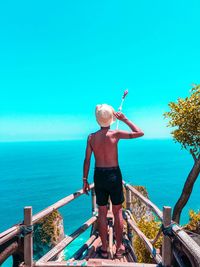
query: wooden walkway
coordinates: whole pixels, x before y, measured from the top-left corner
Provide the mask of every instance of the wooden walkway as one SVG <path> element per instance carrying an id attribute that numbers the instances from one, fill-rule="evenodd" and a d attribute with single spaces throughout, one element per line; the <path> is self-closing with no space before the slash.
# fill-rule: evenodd
<path id="1" fill-rule="evenodd" d="M 45 267 L 49 266 L 53 267 L 76 266 L 105 266 L 109 267 L 116 266 L 122 267 L 129 266 L 135 267 L 162 266 L 172 266 L 172 263 L 176 263 L 176 266 L 186 267 L 180 250 L 189 261 L 191 267 L 200 267 L 200 247 L 180 226 L 174 223 L 171 219 L 171 207 L 163 207 L 163 212 L 153 203 L 130 185 L 124 182 L 124 186 L 126 193 L 126 207 L 124 210 L 124 223 L 127 229 L 124 235 L 124 242 L 126 245 L 126 255 L 119 260 L 115 258 L 115 251 L 114 228 L 113 229 L 114 220 L 112 212 L 112 205 L 109 201 L 109 211 L 107 216 L 108 226 L 109 248 L 108 246 L 109 259 L 105 259 L 99 258 L 98 248 L 102 245 L 98 232 L 97 222 L 98 220 L 98 209 L 96 205 L 96 197 L 94 191 L 94 184 L 90 185 L 92 196 L 91 204 L 92 208 L 92 216 L 75 231 L 71 235 L 67 236 L 42 257 L 36 261 L 33 260 L 33 225 L 45 216 L 69 203 L 82 195 L 84 195 L 82 189 L 58 201 L 35 215 L 32 215 L 32 206 L 24 207 L 24 218 L 23 222 L 15 225 L 0 234 L 0 265 L 11 255 L 13 255 L 13 267 L 21 266 L 22 267 Z M 132 208 L 132 196 L 138 199 L 152 211 L 162 223 L 162 225 L 154 240 L 148 239 L 142 231 L 138 228 L 137 224 L 134 220 L 131 212 Z M 89 238 L 74 254 L 69 260 L 63 261 L 56 260 L 57 257 L 71 242 L 89 228 L 91 228 L 91 234 Z M 138 263 L 132 244 L 132 230 L 142 240 L 154 261 L 154 264 Z M 163 235 L 162 252 L 158 251 L 154 246 L 160 235 Z"/>

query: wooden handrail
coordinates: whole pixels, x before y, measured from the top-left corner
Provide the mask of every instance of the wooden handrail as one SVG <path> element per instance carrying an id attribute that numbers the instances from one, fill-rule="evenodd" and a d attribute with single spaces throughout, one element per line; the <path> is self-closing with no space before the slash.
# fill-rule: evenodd
<path id="1" fill-rule="evenodd" d="M 81 189 L 70 195 L 58 201 L 50 206 L 39 212 L 34 215 L 33 215 L 32 219 L 33 225 L 39 221 L 40 219 L 49 214 L 54 210 L 56 210 L 61 207 L 69 203 L 73 200 L 84 194 L 83 191 L 83 189 Z M 0 234 L 0 245 L 11 239 L 13 237 L 20 233 L 20 225 L 24 224 L 21 222 L 14 226 L 13 226 L 10 228 L 1 233 Z M 90 189 L 92 189 L 94 188 L 94 184 L 90 184 Z"/>
<path id="2" fill-rule="evenodd" d="M 124 181 L 123 180 L 124 187 L 128 189 L 136 196 L 144 203 L 150 208 L 153 210 L 160 220 L 163 220 L 163 214 L 159 208 L 148 199 L 145 197 L 137 190 L 132 186 L 128 184 Z"/>
<path id="3" fill-rule="evenodd" d="M 174 234 L 178 239 L 185 247 L 189 252 L 195 259 L 199 265 L 200 267 L 200 247 L 186 232 L 181 229 L 179 225 L 175 224 L 172 225 L 172 230 Z M 133 187 L 125 182 L 124 180 L 123 183 L 126 189 L 128 189 L 137 197 L 150 208 L 154 211 L 161 221 L 163 221 L 163 214 L 158 207 L 145 197 Z"/>
<path id="4" fill-rule="evenodd" d="M 69 236 L 66 237 L 39 260 L 32 265 L 35 266 L 52 266 L 59 267 L 66 266 L 67 261 L 59 262 L 54 262 L 50 260 L 60 253 L 63 249 L 83 232 L 97 220 L 97 217 L 93 216 L 74 232 Z M 183 246 L 191 255 L 194 259 L 198 266 L 200 266 L 200 248 L 198 244 L 184 231 L 180 227 L 172 221 L 169 224 L 171 227 L 173 235 L 178 239 Z M 45 216 L 69 203 L 80 196 L 84 194 L 82 189 L 60 200 L 48 207 L 43 210 L 32 216 L 32 226 Z M 127 192 L 132 194 L 139 199 L 153 211 L 163 223 L 165 227 L 168 227 L 168 222 L 163 222 L 163 212 L 153 203 L 149 199 L 145 197 L 137 190 L 132 186 L 123 181 L 124 186 Z M 127 220 L 129 227 L 131 227 L 144 242 L 147 248 L 154 258 L 157 263 L 161 263 L 162 258 L 156 251 L 151 242 L 142 232 L 137 226 L 130 216 L 127 216 Z M 21 232 L 21 227 L 24 223 L 28 223 L 23 221 L 23 222 L 15 225 L 0 234 L 0 245 L 4 243 L 12 238 Z M 113 262 L 109 261 L 101 261 L 101 263 L 97 261 L 92 263 L 89 259 L 87 266 L 105 266 L 109 267 L 116 266 L 140 266 L 142 265 L 135 263 L 119 263 L 119 265 Z M 87 246 L 91 241 L 92 245 L 88 252 L 89 253 L 86 257 L 88 260 L 100 242 L 100 237 L 96 238 L 94 234 L 86 243 Z M 94 191 L 94 184 L 90 184 L 90 189 L 93 189 L 92 196 L 92 211 L 94 215 L 96 210 L 96 201 Z M 131 195 L 127 194 L 128 197 L 127 202 L 127 207 L 130 208 L 131 204 Z M 112 230 L 110 227 L 110 244 L 112 244 Z M 84 248 L 84 246 L 77 251 L 79 255 Z M 85 263 L 84 261 L 77 261 L 77 265 Z M 143 266 L 158 266 L 156 265 L 152 265 L 144 264 Z"/>
<path id="5" fill-rule="evenodd" d="M 80 258 L 79 257 L 83 254 L 83 252 L 87 250 L 95 240 L 97 237 L 97 233 L 96 233 L 92 235 L 91 235 L 89 239 L 76 251 L 70 259 L 70 261 L 76 260 Z"/>
<path id="6" fill-rule="evenodd" d="M 97 219 L 97 218 L 95 215 L 88 220 L 80 227 L 74 232 L 71 235 L 67 236 L 59 243 L 54 247 L 47 253 L 41 258 L 37 261 L 40 262 L 46 262 L 50 260 L 57 255 L 69 244 L 82 233 L 90 227 Z"/>
<path id="7" fill-rule="evenodd" d="M 16 226 L 16 229 L 12 231 L 5 235 L 4 234 L 2 238 L 0 238 L 0 245 L 4 244 L 6 242 L 12 238 L 20 233 L 20 226 Z"/>
<path id="8" fill-rule="evenodd" d="M 14 241 L 14 242 L 8 245 L 0 254 L 0 267 L 6 259 L 11 255 L 17 251 L 19 247 L 19 245 L 17 241 Z"/>
<path id="9" fill-rule="evenodd" d="M 127 222 L 138 236 L 139 236 L 142 241 L 144 242 L 145 246 L 155 260 L 158 264 L 162 263 L 162 258 L 158 253 L 157 255 L 156 250 L 153 246 L 150 241 L 138 227 L 135 223 L 129 216 L 127 213 Z"/>
<path id="10" fill-rule="evenodd" d="M 172 228 L 172 230 L 174 234 L 178 239 L 181 243 L 188 251 L 194 258 L 199 265 L 200 267 L 200 247 L 185 231 L 180 228 L 181 227 L 173 223 Z"/>
<path id="11" fill-rule="evenodd" d="M 8 229 L 0 233 L 0 239 L 9 234 L 13 232 L 14 231 L 18 230 L 19 226 L 19 224 L 15 224 L 15 225 Z"/>
<path id="12" fill-rule="evenodd" d="M 83 191 L 83 189 L 81 189 L 70 195 L 58 201 L 52 205 L 36 214 L 33 217 L 33 224 L 34 224 L 39 220 L 45 216 L 46 216 L 52 212 L 53 210 L 57 210 L 57 209 L 62 207 L 71 202 L 71 201 L 84 194 Z M 90 187 L 90 189 L 94 188 L 94 184 L 91 184 Z"/>
<path id="13" fill-rule="evenodd" d="M 90 258 L 94 255 L 97 248 L 101 243 L 101 241 L 100 236 L 96 239 L 95 240 L 92 244 L 92 245 L 88 250 L 86 255 L 85 260 L 89 260 L 89 258 Z"/>

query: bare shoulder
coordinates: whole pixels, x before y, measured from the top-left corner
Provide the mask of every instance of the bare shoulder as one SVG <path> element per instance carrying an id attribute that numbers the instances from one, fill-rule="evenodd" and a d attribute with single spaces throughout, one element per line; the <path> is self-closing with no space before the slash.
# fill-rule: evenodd
<path id="1" fill-rule="evenodd" d="M 94 133 L 90 133 L 88 136 L 87 140 L 90 145 L 92 141 L 94 138 L 94 137 L 97 132 L 92 132 Z"/>
<path id="2" fill-rule="evenodd" d="M 88 136 L 87 140 L 88 140 L 89 143 L 92 139 L 95 133 L 90 133 Z"/>

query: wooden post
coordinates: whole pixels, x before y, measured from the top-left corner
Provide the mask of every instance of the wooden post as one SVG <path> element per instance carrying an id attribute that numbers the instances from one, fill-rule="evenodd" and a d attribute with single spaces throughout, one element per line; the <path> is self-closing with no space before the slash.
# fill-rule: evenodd
<path id="1" fill-rule="evenodd" d="M 96 211 L 97 210 L 96 205 L 96 196 L 94 188 L 91 189 L 92 201 L 92 213 L 94 214 Z"/>
<path id="2" fill-rule="evenodd" d="M 169 237 L 165 235 L 163 235 L 162 253 L 162 265 L 165 267 L 170 267 L 172 262 L 172 254 L 171 241 Z M 163 225 L 164 227 L 168 227 L 171 223 L 171 207 L 164 206 L 163 209 Z"/>
<path id="3" fill-rule="evenodd" d="M 130 211 L 132 214 L 132 195 L 131 191 L 127 188 L 126 189 L 126 209 Z M 130 241 L 132 242 L 132 230 L 128 223 L 127 224 L 127 234 Z"/>
<path id="4" fill-rule="evenodd" d="M 126 192 L 126 208 L 131 211 L 132 203 L 132 196 L 131 192 L 127 187 Z"/>
<path id="5" fill-rule="evenodd" d="M 24 260 L 25 266 L 32 267 L 33 265 L 33 237 L 32 232 L 30 233 L 25 235 L 24 238 Z M 24 207 L 24 223 L 25 227 L 33 225 L 32 224 L 32 208 L 31 206 L 28 206 Z"/>

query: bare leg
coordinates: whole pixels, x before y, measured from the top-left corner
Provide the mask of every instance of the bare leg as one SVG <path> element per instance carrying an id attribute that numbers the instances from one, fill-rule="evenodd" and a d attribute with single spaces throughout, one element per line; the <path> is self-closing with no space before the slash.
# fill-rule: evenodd
<path id="1" fill-rule="evenodd" d="M 102 243 L 102 250 L 108 251 L 107 250 L 107 213 L 108 209 L 107 211 L 107 206 L 101 206 L 97 207 L 99 208 L 99 214 L 98 221 L 99 229 L 99 233 Z"/>
<path id="2" fill-rule="evenodd" d="M 125 249 L 123 245 L 122 246 L 123 229 L 123 221 L 122 210 L 122 206 L 121 204 L 119 205 L 114 205 L 112 206 L 113 210 L 114 218 L 114 227 L 116 238 L 116 250 L 123 249 L 123 250 Z"/>

